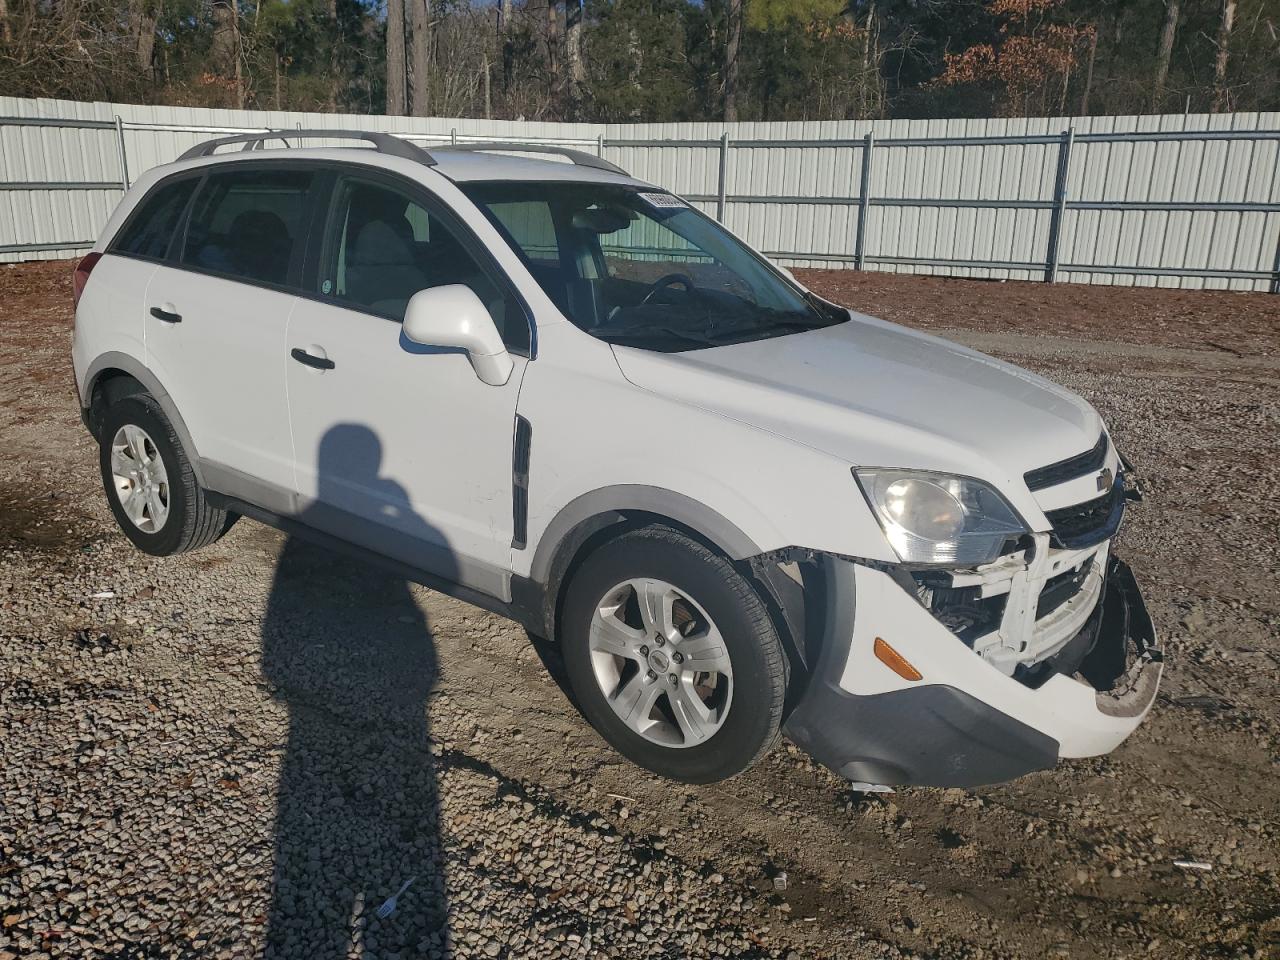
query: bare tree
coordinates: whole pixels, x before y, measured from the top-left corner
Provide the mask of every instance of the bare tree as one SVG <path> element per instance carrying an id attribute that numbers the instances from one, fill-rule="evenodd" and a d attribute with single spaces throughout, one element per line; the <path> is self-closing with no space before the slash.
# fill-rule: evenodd
<path id="1" fill-rule="evenodd" d="M 1219 28 L 1216 43 L 1217 47 L 1214 70 L 1214 89 L 1213 112 L 1224 112 L 1230 108 L 1230 97 L 1227 82 L 1227 70 L 1229 54 L 1229 47 L 1237 5 L 1236 0 L 1221 0 Z"/>
<path id="2" fill-rule="evenodd" d="M 404 0 L 387 0 L 386 45 L 386 111 L 387 115 L 402 116 L 407 113 L 405 15 Z"/>
<path id="3" fill-rule="evenodd" d="M 739 53 L 743 24 L 743 0 L 728 0 L 728 20 L 724 62 L 723 106 L 723 118 L 725 122 L 733 122 L 737 120 L 737 94 L 739 63 Z"/>
<path id="4" fill-rule="evenodd" d="M 411 47 L 410 78 L 410 111 L 412 116 L 423 117 L 430 116 L 431 62 L 431 24 L 428 7 L 428 0 L 409 0 L 410 6 Z"/>
<path id="5" fill-rule="evenodd" d="M 12 42 L 13 37 L 12 30 L 9 20 L 9 14 L 7 0 L 0 0 L 0 39 L 7 43 Z"/>
<path id="6" fill-rule="evenodd" d="M 1158 112 L 1163 99 L 1180 13 L 1180 0 L 1165 0 L 1165 18 L 1157 52 L 1156 67 L 1152 88 L 1151 108 L 1153 112 Z"/>

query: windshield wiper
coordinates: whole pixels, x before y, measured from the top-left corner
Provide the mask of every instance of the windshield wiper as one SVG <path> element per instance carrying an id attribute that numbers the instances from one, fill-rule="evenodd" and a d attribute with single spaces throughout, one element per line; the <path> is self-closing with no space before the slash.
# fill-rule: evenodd
<path id="1" fill-rule="evenodd" d="M 626 339 L 644 339 L 655 335 L 701 346 L 713 346 L 719 343 L 717 339 L 697 331 L 680 331 L 667 326 L 655 325 L 640 325 L 612 329 L 598 328 L 591 332 L 598 338 L 607 341 Z"/>
<path id="2" fill-rule="evenodd" d="M 760 317 L 758 322 L 727 330 L 711 335 L 717 343 L 733 338 L 753 338 L 763 334 L 794 332 L 803 332 L 823 328 L 831 324 L 817 321 L 777 317 Z"/>

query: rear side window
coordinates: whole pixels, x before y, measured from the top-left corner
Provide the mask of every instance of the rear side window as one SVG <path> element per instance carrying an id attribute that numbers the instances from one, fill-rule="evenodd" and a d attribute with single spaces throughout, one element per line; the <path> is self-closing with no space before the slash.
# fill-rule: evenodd
<path id="1" fill-rule="evenodd" d="M 162 258 L 166 255 L 170 240 L 188 200 L 198 181 L 193 178 L 163 185 L 143 201 L 113 245 L 113 252 L 153 258 Z"/>
<path id="2" fill-rule="evenodd" d="M 248 280 L 281 285 L 289 282 L 292 267 L 299 258 L 306 226 L 308 192 L 314 176 L 311 171 L 252 169 L 210 174 L 196 197 L 189 221 L 181 259 L 184 264 Z"/>

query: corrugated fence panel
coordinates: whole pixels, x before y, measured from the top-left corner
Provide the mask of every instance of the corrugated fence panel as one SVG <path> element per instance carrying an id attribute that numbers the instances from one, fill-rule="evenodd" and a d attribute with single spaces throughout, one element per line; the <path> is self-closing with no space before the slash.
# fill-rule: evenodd
<path id="1" fill-rule="evenodd" d="M 601 154 L 640 177 L 682 195 L 785 265 L 867 269 L 980 277 L 1257 290 L 1274 288 L 1280 244 L 1280 114 L 1065 118 L 626 124 L 581 124 L 249 111 L 0 98 L 0 117 L 43 118 L 42 125 L 0 125 L 0 260 L 73 255 L 93 241 L 121 193 L 119 184 L 215 135 L 271 129 L 373 129 L 407 137 L 425 146 L 458 140 L 518 140 L 554 143 Z M 1267 132 L 1262 138 L 1206 139 L 1195 134 L 1209 130 Z M 867 134 L 875 141 L 864 171 Z M 861 197 L 864 172 L 869 173 L 867 198 Z M 1142 137 L 1157 131 L 1180 139 Z M 1066 176 L 1058 193 L 1063 158 Z"/>

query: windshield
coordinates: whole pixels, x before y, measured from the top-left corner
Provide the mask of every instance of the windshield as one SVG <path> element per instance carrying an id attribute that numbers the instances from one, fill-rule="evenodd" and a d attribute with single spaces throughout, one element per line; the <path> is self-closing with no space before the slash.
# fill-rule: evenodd
<path id="1" fill-rule="evenodd" d="M 576 326 L 601 339 L 649 349 L 674 352 L 780 336 L 847 320 L 846 313 L 806 294 L 705 215 L 674 196 L 656 189 L 609 184 L 549 182 L 460 183 L 461 188 L 486 214 L 522 258 L 545 293 Z"/>

